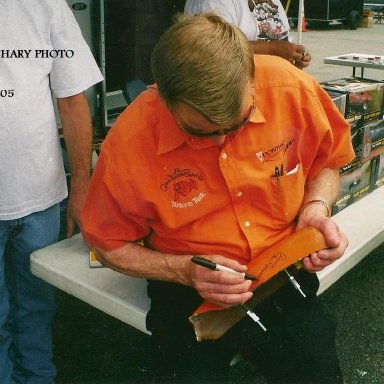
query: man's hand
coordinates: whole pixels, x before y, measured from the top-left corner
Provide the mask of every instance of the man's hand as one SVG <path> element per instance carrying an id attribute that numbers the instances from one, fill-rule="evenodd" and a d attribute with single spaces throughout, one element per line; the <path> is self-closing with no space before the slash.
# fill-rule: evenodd
<path id="1" fill-rule="evenodd" d="M 243 303 L 252 297 L 252 292 L 249 291 L 252 281 L 244 278 L 242 275 L 230 272 L 212 270 L 195 264 L 191 260 L 193 255 L 179 255 L 162 253 L 145 247 L 134 242 L 128 242 L 121 247 L 113 250 L 105 250 L 89 243 L 89 247 L 95 251 L 99 261 L 106 266 L 126 275 L 135 277 L 173 282 L 192 287 L 206 300 L 223 307 L 230 307 L 234 305 Z M 214 262 L 230 268 L 241 273 L 247 271 L 247 266 L 243 265 L 236 261 L 221 256 L 213 255 L 199 255 Z"/>
<path id="2" fill-rule="evenodd" d="M 272 40 L 265 44 L 268 49 L 268 54 L 273 55 L 279 56 L 287 60 L 291 63 L 297 67 L 301 69 L 305 68 L 309 66 L 311 60 L 311 56 L 308 52 L 303 45 L 299 45 L 283 40 Z"/>
<path id="3" fill-rule="evenodd" d="M 248 291 L 251 285 L 251 281 L 246 279 L 242 276 L 234 273 L 228 272 L 211 270 L 193 263 L 189 262 L 191 284 L 204 299 L 210 302 L 218 305 L 224 307 L 224 308 L 243 303 L 252 297 L 252 292 Z M 202 257 L 209 259 L 214 262 L 225 266 L 239 272 L 245 272 L 248 268 L 234 260 L 229 259 L 222 256 L 204 256 Z"/>
<path id="4" fill-rule="evenodd" d="M 314 217 L 305 221 L 305 225 L 303 225 L 304 221 L 298 224 L 297 229 L 299 229 L 305 226 L 310 226 L 316 228 L 322 232 L 325 238 L 328 248 L 319 251 L 307 256 L 303 260 L 304 266 L 307 271 L 313 273 L 320 271 L 341 257 L 342 257 L 348 245 L 348 240 L 346 236 L 339 228 L 335 221 L 331 218 L 318 216 L 319 217 Z"/>
<path id="5" fill-rule="evenodd" d="M 299 61 L 295 62 L 295 66 L 299 68 L 299 69 L 303 69 L 309 66 L 311 60 L 311 56 L 309 52 L 308 51 L 304 51 L 306 52 L 303 52 Z"/>

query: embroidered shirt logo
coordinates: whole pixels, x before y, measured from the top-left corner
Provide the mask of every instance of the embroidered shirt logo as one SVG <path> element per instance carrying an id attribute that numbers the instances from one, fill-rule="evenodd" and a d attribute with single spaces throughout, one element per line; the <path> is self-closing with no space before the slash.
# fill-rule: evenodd
<path id="1" fill-rule="evenodd" d="M 265 162 L 274 161 L 274 159 L 278 156 L 282 154 L 284 156 L 287 151 L 296 139 L 292 138 L 287 141 L 285 139 L 277 145 L 263 152 L 261 151 L 256 153 L 257 158 L 263 163 Z"/>
<path id="2" fill-rule="evenodd" d="M 173 199 L 171 202 L 171 206 L 175 208 L 182 208 L 191 207 L 200 202 L 206 195 L 206 194 L 202 192 L 198 193 L 194 191 L 199 191 L 199 181 L 203 181 L 204 179 L 202 175 L 189 169 L 183 169 L 175 168 L 172 174 L 167 175 L 166 181 L 159 186 L 162 191 L 168 191 L 171 187 L 173 191 Z"/>
<path id="3" fill-rule="evenodd" d="M 178 201 L 181 196 L 186 197 L 187 197 L 189 193 L 193 190 L 197 190 L 196 182 L 194 179 L 190 178 L 189 180 L 182 180 L 178 182 L 173 184 L 175 194 L 174 201 Z"/>

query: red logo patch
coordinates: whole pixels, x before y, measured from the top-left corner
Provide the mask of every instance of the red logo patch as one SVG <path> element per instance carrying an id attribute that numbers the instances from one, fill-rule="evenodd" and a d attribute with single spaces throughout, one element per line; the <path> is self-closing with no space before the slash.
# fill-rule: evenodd
<path id="1" fill-rule="evenodd" d="M 174 201 L 178 201 L 180 197 L 181 196 L 186 197 L 192 190 L 196 190 L 198 189 L 196 183 L 196 181 L 191 178 L 190 177 L 188 181 L 184 180 L 178 182 L 173 184 L 173 189 L 175 193 L 174 197 Z"/>

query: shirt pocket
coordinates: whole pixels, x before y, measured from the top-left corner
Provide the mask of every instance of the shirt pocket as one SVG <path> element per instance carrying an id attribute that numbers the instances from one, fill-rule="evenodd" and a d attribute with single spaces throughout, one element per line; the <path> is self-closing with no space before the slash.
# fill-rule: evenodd
<path id="1" fill-rule="evenodd" d="M 295 167 L 288 171 L 283 175 L 271 176 L 268 181 L 268 187 L 269 193 L 268 195 L 269 205 L 271 209 L 271 225 L 277 229 L 283 229 L 294 220 L 300 207 L 301 206 L 304 194 L 304 187 L 305 183 L 302 166 L 299 162 Z"/>

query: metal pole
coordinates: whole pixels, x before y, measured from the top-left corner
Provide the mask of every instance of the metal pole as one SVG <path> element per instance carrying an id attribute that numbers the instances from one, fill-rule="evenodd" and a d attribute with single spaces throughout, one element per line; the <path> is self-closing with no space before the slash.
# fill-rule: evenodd
<path id="1" fill-rule="evenodd" d="M 297 42 L 298 44 L 302 44 L 302 34 L 303 30 L 302 30 L 304 18 L 304 0 L 299 0 L 298 22 L 297 28 L 298 32 Z"/>

